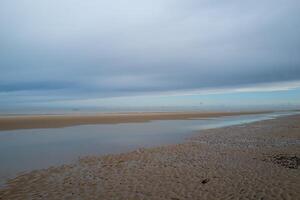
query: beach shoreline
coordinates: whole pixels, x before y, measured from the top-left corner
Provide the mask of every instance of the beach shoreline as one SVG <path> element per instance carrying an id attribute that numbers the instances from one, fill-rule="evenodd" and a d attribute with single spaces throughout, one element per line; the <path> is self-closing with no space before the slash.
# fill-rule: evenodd
<path id="1" fill-rule="evenodd" d="M 57 128 L 73 126 L 80 125 L 103 124 L 133 123 L 137 123 L 150 121 L 155 120 L 180 120 L 198 118 L 210 118 L 214 117 L 235 116 L 242 115 L 261 114 L 270 113 L 273 111 L 255 111 L 251 112 L 144 112 L 122 113 L 105 113 L 86 115 L 87 114 L 47 115 L 31 115 L 9 116 L 0 116 L 0 130 L 34 129 L 43 128 Z"/>
<path id="2" fill-rule="evenodd" d="M 6 187 L 0 191 L 0 199 L 117 199 L 243 199 L 298 199 L 300 195 L 300 173 L 299 169 L 300 147 L 300 115 L 294 115 L 275 119 L 221 128 L 205 130 L 182 143 L 146 149 L 140 149 L 127 153 L 102 156 L 84 157 L 74 164 L 33 171 L 17 177 L 9 181 Z"/>

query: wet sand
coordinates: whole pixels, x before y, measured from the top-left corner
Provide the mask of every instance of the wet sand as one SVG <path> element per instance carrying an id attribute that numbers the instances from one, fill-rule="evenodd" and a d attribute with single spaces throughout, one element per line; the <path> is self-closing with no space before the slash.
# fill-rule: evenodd
<path id="1" fill-rule="evenodd" d="M 71 126 L 77 125 L 96 124 L 111 124 L 141 122 L 145 122 L 153 120 L 173 120 L 199 118 L 230 116 L 267 113 L 271 111 L 259 111 L 255 112 L 152 112 L 130 113 L 117 113 L 90 115 L 81 114 L 73 115 L 34 115 L 12 116 L 0 116 L 0 130 L 30 129 L 39 128 L 55 128 Z"/>
<path id="2" fill-rule="evenodd" d="M 299 167 L 300 161 L 300 115 L 297 115 L 249 124 L 202 131 L 183 143 L 146 149 L 141 149 L 128 153 L 95 157 L 86 157 L 71 165 L 67 165 L 40 170 L 21 175 L 9 181 L 7 187 L 0 191 L 0 199 L 116 199 L 168 199 L 172 200 L 185 199 L 300 199 L 300 171 Z"/>

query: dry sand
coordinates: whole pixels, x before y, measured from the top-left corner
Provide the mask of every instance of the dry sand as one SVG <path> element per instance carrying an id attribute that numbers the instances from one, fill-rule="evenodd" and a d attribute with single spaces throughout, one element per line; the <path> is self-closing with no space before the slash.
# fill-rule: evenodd
<path id="1" fill-rule="evenodd" d="M 4 116 L 0 117 L 0 130 L 28 129 L 39 128 L 54 128 L 70 126 L 88 124 L 114 124 L 121 123 L 144 122 L 154 120 L 168 120 L 202 118 L 228 116 L 269 113 L 271 111 L 266 111 L 262 112 L 261 111 L 257 112 L 152 112 L 130 113 L 103 114 L 91 115 L 77 114 L 79 115 L 35 115 L 31 116 L 26 115 L 20 116 Z"/>
<path id="2" fill-rule="evenodd" d="M 242 125 L 203 131 L 183 143 L 147 149 L 141 149 L 128 153 L 95 157 L 86 157 L 74 164 L 35 171 L 22 175 L 8 182 L 8 186 L 0 191 L 0 199 L 20 199 L 24 200 L 29 199 L 128 199 L 167 199 L 171 200 L 186 199 L 293 199 L 300 199 L 300 171 L 299 167 L 300 147 L 300 115 Z"/>

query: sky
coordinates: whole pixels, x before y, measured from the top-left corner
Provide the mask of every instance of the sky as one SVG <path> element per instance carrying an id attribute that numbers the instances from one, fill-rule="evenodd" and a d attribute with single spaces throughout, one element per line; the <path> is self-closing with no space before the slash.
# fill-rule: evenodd
<path id="1" fill-rule="evenodd" d="M 41 1 L 31 0 L 0 0 L 0 109 L 69 108 L 132 107 L 196 107 L 205 108 L 258 107 L 300 107 L 300 0 L 271 0 L 249 1 L 229 0 L 225 1 L 207 0 L 154 0 L 150 1 L 138 0 L 125 1 L 121 0 L 102 1 L 98 0 L 45 0 Z"/>

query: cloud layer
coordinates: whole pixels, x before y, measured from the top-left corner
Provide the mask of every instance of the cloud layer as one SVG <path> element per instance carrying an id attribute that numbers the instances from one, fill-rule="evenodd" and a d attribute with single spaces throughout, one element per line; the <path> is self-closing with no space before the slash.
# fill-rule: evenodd
<path id="1" fill-rule="evenodd" d="M 1 0 L 0 5 L 0 94 L 2 98 L 2 106 L 11 102 L 11 98 L 21 102 L 24 101 L 73 100 L 91 98 L 115 97 L 178 91 L 202 90 L 208 88 L 241 87 L 248 85 L 300 80 L 300 2 L 296 0 L 281 0 L 243 1 L 231 0 L 222 2 L 209 0 L 159 0 L 147 1 L 135 0 L 127 2 L 120 0 L 104 1 L 56 0 L 34 1 Z"/>

